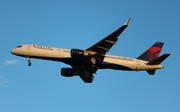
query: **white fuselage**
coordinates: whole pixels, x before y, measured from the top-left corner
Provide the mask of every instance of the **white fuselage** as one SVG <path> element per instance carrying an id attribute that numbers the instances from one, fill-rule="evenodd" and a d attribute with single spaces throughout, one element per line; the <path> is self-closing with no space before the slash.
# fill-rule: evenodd
<path id="1" fill-rule="evenodd" d="M 68 58 L 71 58 L 70 51 L 69 49 L 57 48 L 53 47 L 43 46 L 32 44 L 26 44 L 19 46 L 18 46 L 10 52 L 16 55 L 29 58 L 33 58 L 49 60 Z M 123 57 L 121 56 L 105 55 L 103 62 L 108 63 L 110 63 L 116 65 L 124 66 L 130 68 L 130 69 L 136 71 L 143 70 L 147 70 L 160 69 L 164 67 L 160 65 L 147 65 L 148 62 L 146 61 L 133 58 Z M 120 68 L 119 70 L 121 70 Z"/>

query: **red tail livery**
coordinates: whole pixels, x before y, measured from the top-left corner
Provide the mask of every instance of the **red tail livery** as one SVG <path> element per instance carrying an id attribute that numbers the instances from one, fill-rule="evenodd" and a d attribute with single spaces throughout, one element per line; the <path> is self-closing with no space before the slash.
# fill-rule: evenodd
<path id="1" fill-rule="evenodd" d="M 160 53 L 164 43 L 162 42 L 157 42 L 147 50 L 141 55 L 136 59 L 139 59 L 147 61 L 151 61 L 159 57 Z"/>

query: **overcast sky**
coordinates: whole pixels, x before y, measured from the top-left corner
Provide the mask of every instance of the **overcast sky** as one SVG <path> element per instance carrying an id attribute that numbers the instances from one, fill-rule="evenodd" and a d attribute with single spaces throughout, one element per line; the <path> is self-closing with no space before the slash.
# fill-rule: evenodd
<path id="1" fill-rule="evenodd" d="M 28 1 L 24 0 L 0 0 L 0 49 L 1 53 L 0 57 L 0 112 L 88 112 L 162 112 L 176 112 L 180 111 L 180 75 L 179 71 L 180 63 L 179 59 L 180 55 L 179 49 L 180 47 L 180 26 L 180 16 L 179 12 L 180 0 L 153 0 L 149 1 L 135 0 L 113 0 L 87 1 L 83 0 L 71 1 L 51 0 L 53 1 L 43 0 L 32 0 Z M 161 64 L 166 68 L 156 71 L 155 75 L 151 76 L 146 72 L 137 72 L 106 70 L 98 70 L 96 75 L 92 84 L 86 84 L 78 77 L 67 78 L 60 75 L 60 69 L 63 67 L 71 67 L 63 63 L 32 59 L 32 66 L 28 67 L 26 58 L 17 57 L 11 54 L 10 50 L 21 44 L 34 44 L 71 49 L 76 48 L 86 49 L 111 33 L 122 25 L 131 16 L 131 21 L 128 27 L 120 36 L 118 41 L 108 54 L 131 57 L 136 58 L 157 41 L 165 42 L 161 55 L 165 53 L 173 54 Z"/>

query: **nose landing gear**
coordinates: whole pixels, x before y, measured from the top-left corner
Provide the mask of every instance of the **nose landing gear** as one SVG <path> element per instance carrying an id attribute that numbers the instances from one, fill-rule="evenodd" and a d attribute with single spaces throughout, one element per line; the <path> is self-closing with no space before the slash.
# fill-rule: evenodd
<path id="1" fill-rule="evenodd" d="M 28 66 L 32 66 L 30 65 L 32 64 L 29 57 L 27 57 L 28 65 Z"/>
<path id="2" fill-rule="evenodd" d="M 30 62 L 29 61 L 28 66 L 31 66 L 32 63 Z"/>

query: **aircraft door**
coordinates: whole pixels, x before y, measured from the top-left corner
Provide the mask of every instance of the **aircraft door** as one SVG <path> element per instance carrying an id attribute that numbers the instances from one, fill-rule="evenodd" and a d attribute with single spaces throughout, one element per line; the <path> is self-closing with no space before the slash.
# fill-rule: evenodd
<path id="1" fill-rule="evenodd" d="M 59 55 L 61 53 L 61 49 L 58 49 L 57 53 L 58 52 Z"/>
<path id="2" fill-rule="evenodd" d="M 136 69 L 138 69 L 139 64 L 139 60 L 137 60 L 137 64 Z"/>
<path id="3" fill-rule="evenodd" d="M 137 65 L 139 65 L 139 59 L 137 62 Z"/>
<path id="4" fill-rule="evenodd" d="M 29 46 L 28 44 L 27 49 L 30 50 L 31 48 L 30 44 Z"/>

